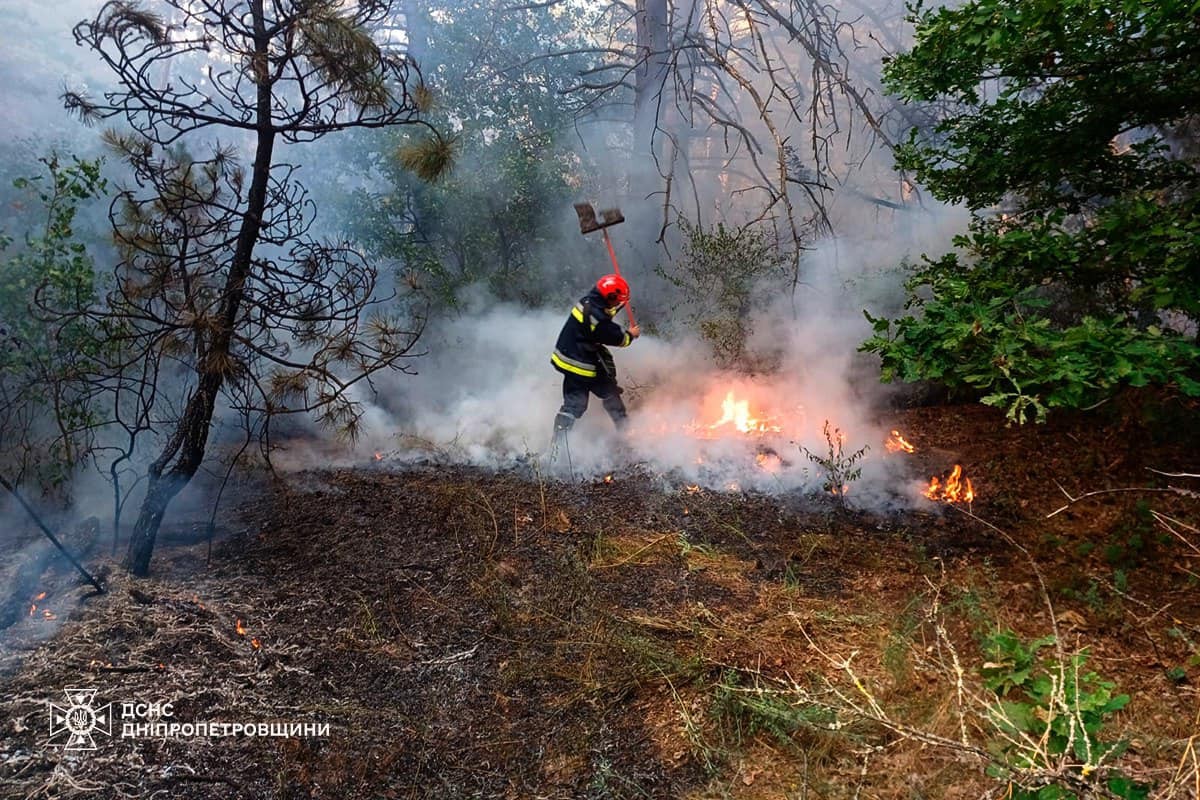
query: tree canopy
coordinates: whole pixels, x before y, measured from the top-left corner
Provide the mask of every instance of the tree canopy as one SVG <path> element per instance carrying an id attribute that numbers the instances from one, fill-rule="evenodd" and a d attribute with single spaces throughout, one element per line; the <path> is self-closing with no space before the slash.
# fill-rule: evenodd
<path id="1" fill-rule="evenodd" d="M 888 87 L 908 103 L 942 103 L 943 119 L 931 130 L 914 130 L 896 152 L 899 168 L 911 171 L 940 201 L 965 203 L 975 213 L 968 232 L 955 239 L 959 251 L 924 260 L 911 275 L 909 307 L 923 311 L 894 321 L 873 318 L 876 334 L 864 347 L 882 355 L 885 379 L 933 379 L 982 391 L 984 402 L 1007 407 L 1011 418 L 1023 421 L 1031 409 L 1040 420 L 1050 407 L 1080 407 L 1099 402 L 1123 386 L 1159 385 L 1189 396 L 1200 396 L 1196 329 L 1200 316 L 1200 177 L 1197 173 L 1200 54 L 1194 3 L 1093 0 L 1038 0 L 1026 3 L 975 0 L 959 7 L 915 11 L 916 37 L 912 50 L 893 59 L 884 72 Z"/>

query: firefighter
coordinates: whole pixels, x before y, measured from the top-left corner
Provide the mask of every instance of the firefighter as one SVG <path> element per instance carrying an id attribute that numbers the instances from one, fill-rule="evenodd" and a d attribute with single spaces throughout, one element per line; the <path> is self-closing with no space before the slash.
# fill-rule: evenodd
<path id="1" fill-rule="evenodd" d="M 563 376 L 563 404 L 555 418 L 552 454 L 556 455 L 560 445 L 575 422 L 587 409 L 590 394 L 595 394 L 619 430 L 623 428 L 626 420 L 626 410 L 621 397 L 622 390 L 617 383 L 615 365 L 607 346 L 626 347 L 641 334 L 636 323 L 625 329 L 612 320 L 630 298 L 629 285 L 617 274 L 608 274 L 600 278 L 590 292 L 574 305 L 561 330 L 551 357 L 552 364 Z"/>

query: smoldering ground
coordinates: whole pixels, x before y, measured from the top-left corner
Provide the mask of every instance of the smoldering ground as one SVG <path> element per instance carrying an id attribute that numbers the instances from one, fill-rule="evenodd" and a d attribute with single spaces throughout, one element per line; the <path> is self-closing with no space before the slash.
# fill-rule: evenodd
<path id="1" fill-rule="evenodd" d="M 674 328 L 673 336 L 644 335 L 627 348 L 613 348 L 631 424 L 619 435 L 595 396 L 569 439 L 569 468 L 548 463 L 553 418 L 561 402 L 561 376 L 549 365 L 549 353 L 575 296 L 564 294 L 559 308 L 528 309 L 491 303 L 483 291 L 467 296 L 461 314 L 432 323 L 420 342 L 427 355 L 411 363 L 415 375 L 393 374 L 375 382 L 377 393 L 368 401 L 364 430 L 353 459 L 381 458 L 400 464 L 429 459 L 497 468 L 525 465 L 564 479 L 597 479 L 616 471 L 637 468 L 684 486 L 769 492 L 830 492 L 830 470 L 818 462 L 829 459 L 863 471 L 845 497 L 854 506 L 881 509 L 915 498 L 913 465 L 887 451 L 889 390 L 878 383 L 876 363 L 856 349 L 871 331 L 862 309 L 893 310 L 902 302 L 900 259 L 948 245 L 958 212 L 939 209 L 868 229 L 868 235 L 826 241 L 805 255 L 799 281 L 749 320 L 748 363 L 772 365 L 759 373 L 719 366 L 699 333 L 646 316 L 683 313 L 666 302 L 649 302 L 638 315 L 639 324 Z M 603 261 L 576 266 L 578 296 L 608 265 Z M 631 274 L 637 309 L 639 278 Z"/>

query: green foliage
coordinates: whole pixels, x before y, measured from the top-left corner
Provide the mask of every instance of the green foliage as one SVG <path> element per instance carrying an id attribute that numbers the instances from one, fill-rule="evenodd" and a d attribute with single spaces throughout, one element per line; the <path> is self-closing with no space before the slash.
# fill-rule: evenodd
<path id="1" fill-rule="evenodd" d="M 680 256 L 668 265 L 658 267 L 656 271 L 678 288 L 688 310 L 686 316 L 688 323 L 696 328 L 712 349 L 718 363 L 724 366 L 744 366 L 746 340 L 749 333 L 750 315 L 778 286 L 787 273 L 787 262 L 772 234 L 762 227 L 730 228 L 719 222 L 714 229 L 704 229 L 681 217 L 678 221 L 682 242 Z"/>
<path id="2" fill-rule="evenodd" d="M 869 449 L 868 444 L 848 454 L 844 450 L 846 438 L 841 429 L 836 427 L 831 430 L 829 420 L 824 420 L 823 433 L 827 443 L 827 452 L 823 456 L 812 452 L 806 447 L 800 446 L 807 458 L 821 469 L 824 477 L 824 491 L 831 493 L 844 505 L 844 498 L 851 484 L 862 476 L 862 468 L 859 464 Z"/>
<path id="3" fill-rule="evenodd" d="M 407 131 L 363 131 L 350 138 L 352 147 L 327 160 L 339 166 L 327 183 L 346 189 L 334 205 L 339 227 L 358 241 L 372 256 L 397 262 L 404 281 L 423 290 L 436 306 L 455 307 L 464 288 L 482 283 L 494 299 L 529 304 L 539 304 L 550 284 L 568 275 L 567 255 L 558 251 L 562 214 L 579 195 L 581 162 L 572 151 L 569 100 L 561 91 L 571 77 L 588 64 L 576 17 L 536 6 L 521 8 L 488 0 L 454 3 L 438 1 L 420 6 L 409 20 L 412 42 L 425 84 L 417 94 L 431 125 L 450 134 L 428 139 Z M 545 53 L 575 48 L 582 54 L 549 60 Z M 361 174 L 375 177 L 366 183 L 355 180 Z"/>
<path id="4" fill-rule="evenodd" d="M 916 131 L 895 151 L 899 168 L 914 172 L 939 200 L 965 203 L 977 213 L 967 233 L 956 238 L 957 252 L 924 261 L 908 281 L 910 314 L 894 321 L 868 316 L 876 330 L 863 349 L 881 355 L 884 380 L 934 380 L 977 392 L 985 403 L 1006 408 L 1010 421 L 1043 420 L 1049 408 L 1087 408 L 1125 387 L 1160 386 L 1189 397 L 1200 397 L 1200 345 L 1194 333 L 1200 318 L 1200 186 L 1193 112 L 1200 100 L 1200 48 L 1196 48 L 1192 3 L 1116 3 L 1109 0 L 1036 0 L 1027 3 L 975 0 L 959 7 L 916 11 L 917 37 L 913 50 L 894 59 L 885 70 L 888 87 L 906 101 L 941 102 L 949 110 L 934 131 Z M 983 210 L 1002 201 L 1010 213 L 997 215 Z"/>
<path id="5" fill-rule="evenodd" d="M 1087 651 L 1071 655 L 1065 664 L 1041 654 L 1056 641 L 1051 635 L 1026 643 L 1010 630 L 999 630 L 985 637 L 981 645 L 986 660 L 980 670 L 985 686 L 998 696 L 992 717 L 999 734 L 988 746 L 996 761 L 988 768 L 989 775 L 1012 782 L 1012 797 L 1026 800 L 1077 797 L 1067 783 L 1041 781 L 1041 785 L 1022 784 L 1023 773 L 1041 770 L 1062 759 L 1067 771 L 1084 781 L 1101 774 L 1109 791 L 1122 798 L 1144 798 L 1150 788 L 1133 781 L 1114 769 L 1098 770 L 1109 766 L 1125 752 L 1126 742 L 1105 742 L 1101 735 L 1106 722 L 1129 702 L 1129 695 L 1112 693 L 1115 685 L 1091 671 L 1084 672 Z"/>
<path id="6" fill-rule="evenodd" d="M 100 173 L 100 162 L 72 157 L 67 161 L 54 154 L 40 160 L 46 171 L 39 175 L 15 179 L 13 187 L 31 198 L 30 226 L 16 245 L 12 237 L 0 233 L 0 251 L 4 256 L 0 270 L 0 428 L 5 445 L 3 467 L 9 474 L 38 482 L 43 489 L 61 486 L 75 466 L 86 456 L 93 414 L 79 383 L 85 378 L 83 364 L 103 343 L 89 325 L 75 315 L 95 299 L 95 279 L 92 260 L 77 225 L 80 210 L 87 202 L 103 196 L 107 185 Z"/>
<path id="7" fill-rule="evenodd" d="M 717 717 L 733 724 L 739 733 L 739 737 L 767 733 L 783 744 L 792 746 L 798 734 L 822 734 L 839 728 L 837 714 L 830 708 L 813 703 L 807 703 L 779 692 L 755 689 L 743 685 L 736 673 L 730 671 L 725 674 L 714 695 L 712 713 Z"/>
<path id="8" fill-rule="evenodd" d="M 916 131 L 897 153 L 897 161 L 945 201 L 966 201 L 973 209 L 997 203 L 1009 192 L 1021 193 L 1034 208 L 1059 207 L 1065 199 L 1081 205 L 1098 196 L 1117 197 L 1132 190 L 1168 188 L 1188 172 L 1182 160 L 1173 159 L 1165 148 L 1166 127 L 1181 120 L 1200 105 L 1200 50 L 1195 43 L 1195 5 L 1189 0 L 1165 0 L 1155 3 L 1108 0 L 975 0 L 958 6 L 915 10 L 916 36 L 914 49 L 895 58 L 885 69 L 886 86 L 904 100 L 949 102 L 952 110 L 929 136 Z M 1116 138 L 1137 128 L 1141 136 L 1122 141 Z"/>
<path id="9" fill-rule="evenodd" d="M 1004 230 L 1001 222 L 976 220 L 971 234 L 955 241 L 977 260 L 968 268 L 954 253 L 926 262 L 909 279 L 910 307 L 921 312 L 893 320 L 866 315 L 876 332 L 862 347 L 881 356 L 883 380 L 931 380 L 980 392 L 984 403 L 1006 409 L 1009 420 L 1024 423 L 1031 414 L 1041 422 L 1050 408 L 1081 408 L 1100 401 L 1122 387 L 1169 386 L 1186 396 L 1200 397 L 1200 344 L 1157 322 L 1156 312 L 1182 310 L 1154 304 L 1140 315 L 1115 298 L 1106 310 L 1098 301 L 1105 288 L 1099 281 L 1085 282 L 1066 273 L 1064 266 L 1091 258 L 1062 251 L 1080 238 L 1050 231 Z M 1139 283 L 1123 302 L 1147 299 L 1173 303 L 1183 300 L 1200 312 L 1196 296 L 1183 297 L 1200 287 L 1165 271 Z M 1148 294 L 1157 283 L 1179 285 L 1178 291 Z"/>

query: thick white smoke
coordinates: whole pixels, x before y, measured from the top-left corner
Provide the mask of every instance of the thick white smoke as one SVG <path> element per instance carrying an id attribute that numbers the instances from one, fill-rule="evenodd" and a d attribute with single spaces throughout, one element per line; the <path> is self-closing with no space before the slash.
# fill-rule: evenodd
<path id="1" fill-rule="evenodd" d="M 900 258 L 947 247 L 958 213 L 941 209 L 935 212 L 910 212 L 901 225 L 880 226 L 877 234 L 827 241 L 806 256 L 801 284 L 754 318 L 748 348 L 759 362 L 779 365 L 768 374 L 752 375 L 717 368 L 699 334 L 668 340 L 645 334 L 630 347 L 613 349 L 631 420 L 625 435 L 618 435 L 596 397 L 570 437 L 570 478 L 593 479 L 634 466 L 686 485 L 771 492 L 828 490 L 830 474 L 806 455 L 828 456 L 830 442 L 824 434 L 825 423 L 846 457 L 866 446 L 861 475 L 846 496 L 852 503 L 879 507 L 911 494 L 912 477 L 905 459 L 888 453 L 884 446 L 889 430 L 886 389 L 879 384 L 877 366 L 856 348 L 871 333 L 862 308 L 892 308 L 899 300 Z M 549 365 L 549 353 L 572 304 L 595 277 L 582 268 L 576 293 L 561 298 L 560 308 L 532 310 L 490 303 L 483 293 L 468 299 L 460 316 L 439 321 L 421 340 L 429 355 L 415 361 L 416 375 L 394 375 L 380 384 L 356 459 L 379 453 L 392 462 L 428 458 L 495 468 L 534 462 L 546 469 L 553 419 L 561 401 L 561 376 Z M 730 393 L 765 430 L 748 434 L 722 421 Z M 555 474 L 568 478 L 561 456 Z M 638 276 L 629 276 L 637 293 Z"/>

